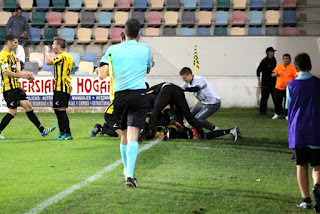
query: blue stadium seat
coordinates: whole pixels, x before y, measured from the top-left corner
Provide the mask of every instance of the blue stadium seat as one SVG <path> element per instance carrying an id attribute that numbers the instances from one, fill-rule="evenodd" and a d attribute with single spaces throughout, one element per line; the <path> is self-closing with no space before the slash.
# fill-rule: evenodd
<path id="1" fill-rule="evenodd" d="M 77 69 L 78 69 L 80 61 L 80 54 L 78 53 L 74 53 L 70 52 L 69 54 L 72 56 L 74 64 L 76 68 Z"/>
<path id="2" fill-rule="evenodd" d="M 180 8 L 180 0 L 167 0 L 167 10 L 179 10 Z"/>
<path id="3" fill-rule="evenodd" d="M 270 36 L 278 36 L 279 35 L 279 31 L 278 27 L 266 27 L 265 31 L 265 35 Z"/>
<path id="4" fill-rule="evenodd" d="M 80 11 L 81 9 L 83 0 L 69 0 L 69 6 L 71 6 L 67 9 L 69 10 L 76 11 Z"/>
<path id="5" fill-rule="evenodd" d="M 200 0 L 200 10 L 212 10 L 213 6 L 213 0 Z"/>
<path id="6" fill-rule="evenodd" d="M 25 17 L 25 18 L 28 24 L 29 18 L 29 13 L 27 12 L 22 12 L 22 16 Z"/>
<path id="7" fill-rule="evenodd" d="M 176 32 L 176 28 L 165 27 L 163 30 L 162 35 L 165 36 L 176 36 L 177 35 Z"/>
<path id="8" fill-rule="evenodd" d="M 99 12 L 98 15 L 98 26 L 103 27 L 107 27 L 111 26 L 112 13 L 111 12 L 107 12 L 101 11 L 103 12 Z"/>
<path id="9" fill-rule="evenodd" d="M 98 57 L 96 53 L 84 53 L 83 57 L 83 61 L 93 62 L 95 68 L 96 66 L 97 68 L 97 63 Z"/>
<path id="10" fill-rule="evenodd" d="M 137 10 L 146 10 L 147 8 L 147 0 L 134 0 L 134 9 Z"/>
<path id="11" fill-rule="evenodd" d="M 227 35 L 227 28 L 219 27 L 215 27 L 214 30 L 214 35 Z"/>
<path id="12" fill-rule="evenodd" d="M 197 36 L 209 36 L 210 34 L 210 28 L 199 27 L 198 29 L 197 27 Z"/>
<path id="13" fill-rule="evenodd" d="M 37 6 L 36 10 L 40 10 L 45 11 L 49 9 L 49 6 L 50 0 L 36 0 Z"/>
<path id="14" fill-rule="evenodd" d="M 194 26 L 195 22 L 195 12 L 193 11 L 183 11 L 181 16 L 182 20 L 182 26 L 187 26 L 189 27 Z"/>
<path id="15" fill-rule="evenodd" d="M 184 10 L 195 10 L 196 8 L 197 0 L 183 0 L 184 4 Z"/>
<path id="16" fill-rule="evenodd" d="M 73 43 L 74 41 L 75 33 L 75 29 L 73 28 L 62 28 L 61 31 L 61 37 L 63 37 L 67 42 L 68 43 Z"/>
<path id="17" fill-rule="evenodd" d="M 267 0 L 266 3 L 266 8 L 269 9 L 279 9 L 280 7 L 280 1 L 278 0 Z"/>
<path id="18" fill-rule="evenodd" d="M 284 10 L 283 13 L 283 24 L 288 25 L 292 25 L 296 24 L 296 11 L 294 10 Z"/>
<path id="19" fill-rule="evenodd" d="M 263 16 L 262 11 L 250 11 L 249 14 L 249 25 L 262 25 L 262 20 Z"/>
<path id="20" fill-rule="evenodd" d="M 215 25 L 228 25 L 229 15 L 230 14 L 226 11 L 216 11 L 215 14 Z"/>
<path id="21" fill-rule="evenodd" d="M 182 27 L 181 29 L 180 27 L 179 34 L 181 36 L 193 36 L 194 35 L 193 30 L 193 28 L 186 28 Z"/>
<path id="22" fill-rule="evenodd" d="M 81 71 L 77 71 L 76 70 L 75 75 L 89 75 L 89 72 Z"/>
<path id="23" fill-rule="evenodd" d="M 42 67 L 42 71 L 48 71 L 52 73 L 53 75 L 54 73 L 54 66 L 52 65 L 48 65 L 44 62 Z"/>
<path id="24" fill-rule="evenodd" d="M 30 43 L 37 44 L 35 43 L 40 43 L 40 41 L 41 29 L 39 28 L 29 28 L 28 33 L 28 42 Z"/>
<path id="25" fill-rule="evenodd" d="M 250 8 L 253 9 L 262 9 L 263 7 L 263 0 L 250 0 Z"/>
<path id="26" fill-rule="evenodd" d="M 249 27 L 248 30 L 248 35 L 257 36 L 262 35 L 262 28 L 258 27 Z"/>

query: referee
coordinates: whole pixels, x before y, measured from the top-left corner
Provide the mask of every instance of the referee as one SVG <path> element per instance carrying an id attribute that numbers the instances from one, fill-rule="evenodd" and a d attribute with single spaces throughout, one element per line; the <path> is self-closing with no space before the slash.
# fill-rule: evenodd
<path id="1" fill-rule="evenodd" d="M 124 165 L 124 173 L 126 177 L 126 183 L 128 187 L 137 187 L 136 179 L 133 175 L 136 160 L 138 152 L 138 138 L 141 130 L 145 124 L 145 120 L 148 109 L 145 92 L 146 87 L 145 80 L 145 75 L 150 72 L 150 70 L 153 64 L 149 46 L 145 44 L 138 43 L 138 39 L 140 28 L 140 24 L 138 20 L 134 19 L 128 19 L 125 25 L 125 31 L 126 41 L 122 43 L 109 47 L 105 55 L 101 60 L 100 65 L 101 66 L 98 70 L 98 77 L 102 80 L 109 75 L 109 54 L 112 58 L 112 61 L 114 84 L 115 97 L 114 102 L 114 116 L 121 130 L 122 130 L 121 137 L 120 151 Z"/>
<path id="2" fill-rule="evenodd" d="M 55 86 L 53 98 L 53 108 L 57 117 L 59 129 L 60 131 L 58 135 L 53 139 L 64 140 L 72 140 L 73 138 L 71 134 L 69 123 L 69 119 L 67 115 L 66 110 L 68 107 L 68 103 L 70 99 L 70 95 L 72 90 L 70 74 L 73 69 L 73 60 L 72 56 L 65 52 L 66 40 L 60 37 L 55 37 L 52 47 L 53 51 L 57 54 L 52 60 L 49 56 L 49 50 L 48 46 L 45 46 L 45 54 L 46 52 L 45 60 L 48 65 L 54 65 L 54 70 Z"/>

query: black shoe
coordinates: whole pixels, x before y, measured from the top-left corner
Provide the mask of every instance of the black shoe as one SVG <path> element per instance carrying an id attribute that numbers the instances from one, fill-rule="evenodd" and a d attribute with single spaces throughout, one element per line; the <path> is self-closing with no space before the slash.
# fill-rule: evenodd
<path id="1" fill-rule="evenodd" d="M 314 208 L 315 212 L 319 213 L 320 211 L 320 185 L 318 184 L 317 184 L 313 187 L 312 192 L 313 190 L 314 200 Z"/>
<path id="2" fill-rule="evenodd" d="M 131 178 L 132 177 L 127 177 L 126 180 L 126 185 L 129 187 L 134 187 L 134 188 L 138 187 L 136 180 L 136 178 L 135 177 Z"/>
<path id="3" fill-rule="evenodd" d="M 96 123 L 93 129 L 90 134 L 90 137 L 95 137 L 100 131 L 101 133 L 102 128 L 101 124 L 97 123 Z"/>

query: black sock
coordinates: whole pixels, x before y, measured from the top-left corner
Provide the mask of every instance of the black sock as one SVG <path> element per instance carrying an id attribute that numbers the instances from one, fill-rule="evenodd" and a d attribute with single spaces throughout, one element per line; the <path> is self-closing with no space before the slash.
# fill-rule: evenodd
<path id="1" fill-rule="evenodd" d="M 311 203 L 311 198 L 309 197 L 305 197 L 307 198 L 303 198 L 303 202 L 310 203 Z"/>
<path id="2" fill-rule="evenodd" d="M 55 110 L 56 114 L 58 118 L 58 121 L 60 132 L 65 132 L 67 134 L 71 134 L 69 123 L 69 121 L 66 111 L 61 111 Z"/>
<path id="3" fill-rule="evenodd" d="M 55 109 L 56 110 L 54 110 L 57 117 L 59 129 L 59 131 L 65 133 L 65 129 L 63 125 L 62 113 L 61 112 L 63 111 L 59 111 Z"/>
<path id="4" fill-rule="evenodd" d="M 6 129 L 5 128 L 14 117 L 15 116 L 10 115 L 12 114 L 7 113 L 3 118 L 0 124 L 0 132 L 1 134 L 2 130 Z"/>
<path id="5" fill-rule="evenodd" d="M 37 127 L 40 132 L 43 132 L 44 130 L 44 128 L 41 124 L 37 117 L 34 113 L 32 109 L 31 111 L 27 112 L 26 113 L 30 121 Z"/>
<path id="6" fill-rule="evenodd" d="M 226 130 L 218 130 L 212 131 L 208 133 L 206 133 L 206 137 L 207 139 L 211 139 L 217 137 L 218 137 L 229 134 L 230 133 L 230 129 Z"/>

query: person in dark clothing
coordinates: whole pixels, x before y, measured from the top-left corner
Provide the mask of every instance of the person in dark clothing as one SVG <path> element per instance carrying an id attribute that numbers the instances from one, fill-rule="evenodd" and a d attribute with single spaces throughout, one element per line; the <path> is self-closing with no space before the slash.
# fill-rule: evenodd
<path id="1" fill-rule="evenodd" d="M 267 104 L 269 97 L 270 93 L 274 103 L 274 90 L 276 82 L 276 77 L 271 76 L 272 72 L 276 66 L 277 64 L 276 60 L 274 56 L 274 52 L 277 51 L 272 48 L 274 47 L 270 47 L 266 49 L 266 52 L 267 56 L 261 61 L 259 66 L 257 69 L 257 74 L 258 84 L 261 88 L 260 112 L 260 114 L 264 115 L 267 114 Z M 260 73 L 262 73 L 262 78 L 260 78 Z"/>

